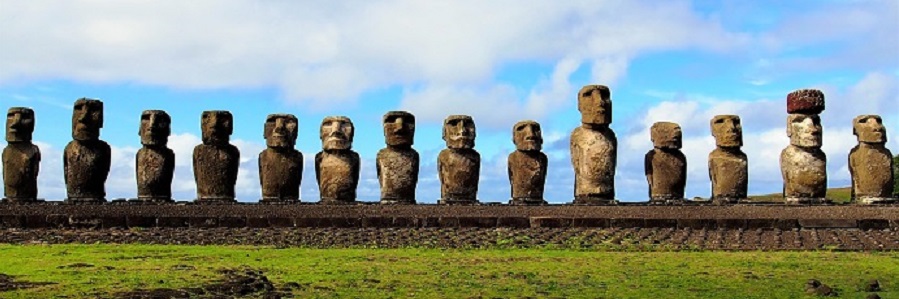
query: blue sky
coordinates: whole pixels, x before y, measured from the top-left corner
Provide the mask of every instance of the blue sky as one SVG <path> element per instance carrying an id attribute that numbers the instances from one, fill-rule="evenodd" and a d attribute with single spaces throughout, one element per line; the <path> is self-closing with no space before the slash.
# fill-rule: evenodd
<path id="1" fill-rule="evenodd" d="M 377 201 L 379 193 L 373 159 L 384 143 L 380 117 L 388 110 L 408 110 L 418 117 L 415 145 L 422 159 L 418 201 L 435 202 L 439 195 L 436 167 L 436 155 L 445 145 L 439 132 L 443 118 L 451 114 L 472 114 L 478 127 L 477 150 L 482 154 L 480 200 L 505 202 L 510 197 L 505 158 L 512 151 L 511 126 L 522 119 L 541 121 L 550 162 L 546 199 L 555 203 L 572 201 L 573 177 L 568 150 L 568 135 L 579 123 L 575 93 L 584 84 L 603 84 L 611 87 L 614 110 L 614 128 L 619 140 L 618 197 L 624 201 L 646 201 L 647 187 L 642 171 L 643 156 L 651 147 L 648 128 L 655 121 L 675 121 L 685 129 L 684 151 L 688 158 L 687 197 L 710 195 L 706 157 L 715 146 L 707 124 L 715 114 L 737 114 L 743 116 L 745 150 L 750 160 L 750 193 L 780 192 L 779 152 L 789 143 L 785 133 L 785 95 L 796 88 L 821 88 L 827 96 L 827 109 L 823 115 L 830 186 L 847 186 L 850 180 L 846 162 L 849 149 L 856 144 L 850 121 L 858 114 L 882 114 L 892 137 L 899 128 L 899 1 L 564 1 L 391 1 L 326 3 L 283 1 L 0 1 L 0 107 L 31 106 L 38 116 L 34 139 L 43 152 L 39 196 L 54 200 L 63 199 L 62 149 L 70 139 L 71 105 L 79 97 L 99 98 L 105 102 L 106 123 L 101 137 L 113 146 L 113 168 L 107 186 L 109 198 L 135 197 L 134 154 L 140 146 L 137 134 L 141 110 L 163 109 L 173 116 L 171 146 L 177 154 L 175 197 L 186 201 L 195 197 L 190 154 L 199 141 L 199 117 L 202 110 L 231 110 L 235 118 L 234 142 L 243 152 L 237 192 L 240 201 L 256 201 L 259 197 L 256 157 L 263 148 L 262 127 L 267 113 L 294 113 L 300 120 L 298 148 L 307 157 L 301 196 L 306 202 L 319 200 L 311 159 L 320 149 L 318 126 L 327 115 L 349 115 L 357 127 L 354 149 L 363 157 L 359 200 Z M 899 152 L 899 144 L 894 137 L 887 146 Z"/>

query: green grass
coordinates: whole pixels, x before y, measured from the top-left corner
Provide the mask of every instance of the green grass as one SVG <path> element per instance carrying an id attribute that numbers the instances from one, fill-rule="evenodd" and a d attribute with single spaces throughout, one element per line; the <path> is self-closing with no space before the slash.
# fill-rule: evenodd
<path id="1" fill-rule="evenodd" d="M 851 199 L 851 187 L 847 187 L 843 188 L 829 188 L 825 197 L 832 200 L 835 203 L 849 203 Z M 755 195 L 749 196 L 750 201 L 763 202 L 783 202 L 783 193 L 773 193 L 775 194 Z"/>
<path id="2" fill-rule="evenodd" d="M 479 250 L 401 249 L 290 249 L 211 246 L 98 245 L 0 245 L 0 272 L 33 282 L 53 282 L 57 284 L 31 289 L 0 293 L 1 298 L 96 297 L 137 288 L 165 288 L 197 287 L 217 278 L 216 270 L 243 267 L 261 270 L 277 285 L 294 282 L 306 287 L 293 293 L 299 298 L 485 298 L 558 297 L 581 298 L 804 298 L 803 285 L 807 279 L 815 278 L 840 290 L 842 298 L 865 298 L 860 289 L 866 280 L 879 279 L 887 290 L 880 295 L 885 298 L 899 298 L 899 253 L 794 252 L 614 252 L 549 249 L 483 249 Z M 94 267 L 66 267 L 77 263 L 87 263 Z"/>

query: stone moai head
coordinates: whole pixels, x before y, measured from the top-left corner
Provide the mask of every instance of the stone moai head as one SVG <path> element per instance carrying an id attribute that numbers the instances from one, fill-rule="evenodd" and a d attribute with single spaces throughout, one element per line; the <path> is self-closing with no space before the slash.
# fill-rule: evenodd
<path id="1" fill-rule="evenodd" d="M 471 149 L 475 146 L 476 128 L 472 117 L 465 115 L 450 115 L 445 119 L 443 129 L 443 138 L 446 142 L 448 148 L 455 149 Z"/>
<path id="2" fill-rule="evenodd" d="M 74 105 L 72 123 L 72 134 L 74 140 L 98 140 L 100 135 L 100 130 L 103 126 L 104 121 L 103 110 L 103 104 L 100 100 L 84 98 L 82 98 L 75 101 Z"/>
<path id="3" fill-rule="evenodd" d="M 610 91 L 608 87 L 603 85 L 586 85 L 578 92 L 578 108 L 582 117 L 581 122 L 585 124 L 596 125 L 608 125 L 612 123 L 612 103 L 610 99 Z"/>
<path id="4" fill-rule="evenodd" d="M 542 149 L 543 139 L 540 124 L 535 121 L 526 120 L 516 123 L 513 127 L 513 141 L 518 151 L 539 151 Z"/>
<path id="5" fill-rule="evenodd" d="M 743 146 L 742 128 L 740 116 L 734 115 L 716 115 L 710 122 L 712 134 L 716 140 L 716 146 L 724 148 L 734 148 Z"/>
<path id="6" fill-rule="evenodd" d="M 35 117 L 33 109 L 22 107 L 13 107 L 8 110 L 6 125 L 6 141 L 10 143 L 21 142 L 31 142 L 35 124 Z"/>
<path id="7" fill-rule="evenodd" d="M 410 113 L 403 111 L 390 111 L 385 114 L 383 118 L 383 124 L 385 140 L 388 146 L 406 147 L 410 147 L 414 144 L 415 124 L 415 117 Z"/>
<path id="8" fill-rule="evenodd" d="M 350 118 L 343 116 L 330 116 L 323 119 L 320 129 L 320 138 L 322 142 L 322 146 L 324 150 L 348 150 L 352 148 L 352 144 L 354 137 L 354 126 Z"/>
<path id="9" fill-rule="evenodd" d="M 204 111 L 201 116 L 201 123 L 202 139 L 203 143 L 208 145 L 213 144 L 226 144 L 230 141 L 230 136 L 233 132 L 233 115 L 228 111 L 213 110 L 215 111 Z"/>
<path id="10" fill-rule="evenodd" d="M 819 115 L 813 114 L 789 114 L 787 120 L 787 134 L 790 138 L 791 145 L 806 148 L 811 148 L 820 147 L 822 144 L 822 128 Z"/>
<path id="11" fill-rule="evenodd" d="M 678 124 L 669 122 L 656 122 L 651 128 L 651 139 L 655 148 L 666 149 L 682 149 L 682 130 Z"/>
<path id="12" fill-rule="evenodd" d="M 877 115 L 860 115 L 853 120 L 853 134 L 857 136 L 858 142 L 862 143 L 877 144 L 885 144 L 887 141 L 886 130 L 882 122 L 882 118 Z"/>
<path id="13" fill-rule="evenodd" d="M 298 121 L 297 117 L 291 114 L 271 114 L 267 116 L 264 126 L 264 137 L 266 141 L 266 145 L 271 148 L 294 148 L 298 135 Z"/>
<path id="14" fill-rule="evenodd" d="M 171 133 L 171 118 L 164 110 L 146 110 L 142 112 L 139 133 L 140 138 L 141 136 L 141 145 L 151 146 L 156 145 L 163 146 L 167 145 L 168 139 Z"/>

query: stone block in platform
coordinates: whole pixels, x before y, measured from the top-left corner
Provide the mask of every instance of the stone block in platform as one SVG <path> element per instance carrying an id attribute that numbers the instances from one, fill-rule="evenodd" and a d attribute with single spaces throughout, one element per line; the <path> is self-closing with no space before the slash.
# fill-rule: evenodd
<path id="1" fill-rule="evenodd" d="M 803 228 L 853 228 L 858 227 L 857 220 L 853 219 L 798 219 L 799 225 Z"/>

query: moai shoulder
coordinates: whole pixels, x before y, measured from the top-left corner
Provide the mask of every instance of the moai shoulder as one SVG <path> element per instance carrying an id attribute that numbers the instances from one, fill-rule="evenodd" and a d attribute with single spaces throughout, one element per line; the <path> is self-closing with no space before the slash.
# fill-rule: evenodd
<path id="1" fill-rule="evenodd" d="M 541 152 L 543 142 L 542 131 L 539 123 L 530 120 L 517 122 L 513 127 L 513 142 L 517 149 L 508 156 L 508 172 L 511 185 L 511 196 L 510 205 L 545 205 L 544 192 L 548 161 L 547 156 Z"/>
<path id="2" fill-rule="evenodd" d="M 416 204 L 415 193 L 418 181 L 419 167 L 419 153 L 411 147 L 414 143 L 415 125 L 415 117 L 410 113 L 403 111 L 390 111 L 385 114 L 382 121 L 386 146 L 379 151 L 376 158 L 376 169 L 381 191 L 381 204 Z"/>
<path id="3" fill-rule="evenodd" d="M 259 168 L 259 176 L 262 193 L 261 203 L 273 203 L 298 202 L 300 198 L 300 189 L 303 167 L 303 155 L 294 148 L 298 137 L 298 119 L 292 114 L 272 114 L 267 116 L 264 126 L 264 137 L 266 141 L 267 148 L 260 153 L 258 162 Z"/>
<path id="4" fill-rule="evenodd" d="M 602 204 L 616 204 L 615 195 L 614 180 L 617 163 L 617 137 L 609 126 L 612 122 L 612 104 L 609 87 L 601 85 L 586 85 L 578 92 L 578 109 L 581 115 L 581 126 L 575 128 L 571 135 L 570 141 L 571 161 L 575 172 L 574 203 L 587 205 Z"/>
<path id="5" fill-rule="evenodd" d="M 22 107 L 13 107 L 8 110 L 6 125 L 6 140 L 8 144 L 2 152 L 2 159 L 4 190 L 5 201 L 16 203 L 27 203 L 36 201 L 38 194 L 37 178 L 39 173 L 41 154 L 39 148 L 31 142 L 35 124 L 35 115 L 33 109 Z"/>
<path id="6" fill-rule="evenodd" d="M 194 148 L 193 157 L 194 174 L 197 187 L 197 202 L 206 203 L 228 203 L 236 201 L 235 190 L 240 160 L 240 153 L 236 146 L 230 144 L 230 136 L 233 131 L 233 115 L 228 111 L 204 111 L 201 116 L 202 143 Z"/>
<path id="7" fill-rule="evenodd" d="M 475 123 L 471 117 L 466 115 L 451 115 L 445 119 L 443 129 L 443 138 L 446 142 L 447 149 L 442 150 L 438 156 L 438 171 L 441 184 L 441 197 L 440 204 L 478 204 L 477 194 L 480 168 L 480 154 L 474 149 L 476 133 Z"/>
<path id="8" fill-rule="evenodd" d="M 330 116 L 323 119 L 320 129 L 320 136 L 323 150 L 315 156 L 315 163 L 316 177 L 318 182 L 322 204 L 339 204 L 356 203 L 356 192 L 360 175 L 360 159 L 358 154 L 351 149 L 355 130 L 353 123 L 348 117 L 340 116 Z"/>
<path id="9" fill-rule="evenodd" d="M 879 115 L 860 115 L 853 120 L 853 134 L 857 136 L 858 144 L 849 153 L 849 168 L 852 180 L 851 192 L 853 200 L 857 203 L 862 204 L 887 203 L 896 201 L 892 197 L 894 181 L 892 153 L 885 146 L 887 141 L 886 130 Z"/>
<path id="10" fill-rule="evenodd" d="M 735 203 L 747 198 L 748 188 L 748 159 L 746 154 L 740 149 L 743 145 L 741 117 L 734 115 L 717 115 L 711 121 L 710 125 L 712 134 L 715 138 L 717 147 L 709 155 L 709 171 L 712 188 L 712 201 L 718 203 Z"/>
<path id="11" fill-rule="evenodd" d="M 106 202 L 105 184 L 111 167 L 111 148 L 107 143 L 99 139 L 104 122 L 103 102 L 95 99 L 80 98 L 74 104 L 72 123 L 72 132 L 73 140 L 64 149 L 64 167 L 67 190 L 67 197 L 66 202 L 73 203 L 99 203 Z"/>
<path id="12" fill-rule="evenodd" d="M 168 139 L 171 133 L 171 117 L 163 110 L 145 110 L 141 116 L 139 135 L 141 139 L 142 148 L 136 153 L 136 176 L 138 195 L 138 200 L 153 202 L 172 202 L 171 186 L 174 174 L 175 160 L 175 153 L 167 147 Z"/>
<path id="13" fill-rule="evenodd" d="M 682 130 L 678 124 L 667 122 L 657 122 L 651 128 L 651 136 L 654 148 L 645 155 L 645 172 L 649 188 L 650 202 L 664 204 L 679 203 L 683 202 L 686 182 L 686 175 L 687 163 L 685 155 L 680 150 L 682 146 Z"/>

